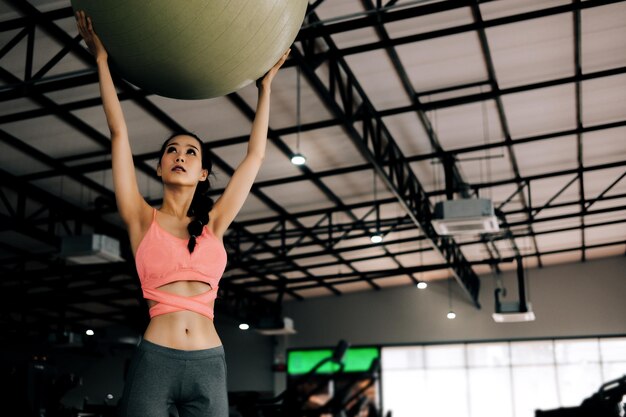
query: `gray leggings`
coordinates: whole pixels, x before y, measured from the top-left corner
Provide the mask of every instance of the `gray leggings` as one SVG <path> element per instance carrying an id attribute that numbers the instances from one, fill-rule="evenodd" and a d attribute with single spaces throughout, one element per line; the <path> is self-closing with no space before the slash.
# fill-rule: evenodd
<path id="1" fill-rule="evenodd" d="M 180 417 L 228 417 L 228 403 L 226 381 L 226 367 L 223 347 L 189 351 L 173 349 L 142 340 L 138 346 L 131 361 L 123 394 L 120 404 L 120 417 L 168 417 L 170 408 L 175 407 Z"/>

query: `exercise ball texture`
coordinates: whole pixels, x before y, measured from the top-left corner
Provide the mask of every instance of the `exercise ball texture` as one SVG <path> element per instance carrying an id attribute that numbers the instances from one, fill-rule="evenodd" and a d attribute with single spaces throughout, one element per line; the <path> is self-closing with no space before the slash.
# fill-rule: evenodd
<path id="1" fill-rule="evenodd" d="M 181 99 L 201 99 L 222 96 L 237 90 L 263 76 L 292 44 L 302 23 L 307 5 L 307 0 L 71 0 L 74 11 L 83 10 L 92 20 L 94 28 L 108 51 L 110 64 L 124 79 L 149 92 L 163 96 Z"/>

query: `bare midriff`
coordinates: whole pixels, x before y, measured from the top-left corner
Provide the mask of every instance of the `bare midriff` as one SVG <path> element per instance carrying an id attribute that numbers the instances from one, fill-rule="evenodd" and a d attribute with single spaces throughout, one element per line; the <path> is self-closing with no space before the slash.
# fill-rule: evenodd
<path id="1" fill-rule="evenodd" d="M 205 316 L 191 311 L 180 311 L 159 315 L 152 318 L 144 334 L 145 339 L 156 344 L 180 350 L 196 350 L 212 348 L 221 345 L 221 341 L 217 333 L 212 320 Z M 200 294 L 210 290 L 210 285 L 202 282 L 194 281 L 179 281 L 160 286 L 159 290 L 188 297 Z M 147 300 L 150 308 L 157 303 L 151 300 Z"/>

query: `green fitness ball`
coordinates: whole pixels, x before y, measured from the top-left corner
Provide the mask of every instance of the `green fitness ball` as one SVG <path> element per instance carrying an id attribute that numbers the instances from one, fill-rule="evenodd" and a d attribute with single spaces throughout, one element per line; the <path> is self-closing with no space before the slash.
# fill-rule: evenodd
<path id="1" fill-rule="evenodd" d="M 163 96 L 180 99 L 201 99 L 222 96 L 237 90 L 263 76 L 292 44 L 302 23 L 307 5 L 307 0 L 71 0 L 74 11 L 83 10 L 92 20 L 94 29 L 107 49 L 110 63 L 123 78 L 146 91 Z"/>

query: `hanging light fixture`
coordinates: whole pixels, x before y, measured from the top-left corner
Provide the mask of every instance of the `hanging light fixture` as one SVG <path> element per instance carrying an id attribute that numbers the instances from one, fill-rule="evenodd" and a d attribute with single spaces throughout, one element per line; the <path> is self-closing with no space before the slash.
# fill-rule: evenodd
<path id="1" fill-rule="evenodd" d="M 301 120 L 301 82 L 300 67 L 297 67 L 297 96 L 296 123 L 297 127 L 296 138 L 296 153 L 291 156 L 291 163 L 297 166 L 301 166 L 306 164 L 306 157 L 300 153 L 300 142 Z"/>
<path id="2" fill-rule="evenodd" d="M 451 278 L 448 278 L 448 296 L 449 306 L 449 310 L 447 314 L 447 318 L 451 320 L 456 318 L 456 314 L 453 309 L 452 303 L 451 284 Z"/>
<path id="3" fill-rule="evenodd" d="M 376 244 L 383 242 L 383 235 L 380 230 L 380 207 L 378 203 L 377 195 L 376 176 L 376 172 L 377 171 L 373 170 L 373 189 L 375 209 L 376 224 L 376 228 L 375 233 L 370 236 L 371 242 Z"/>
<path id="4" fill-rule="evenodd" d="M 428 286 L 427 282 L 423 281 L 423 271 L 419 273 L 418 283 L 417 284 L 417 288 L 421 290 L 426 289 Z M 424 264 L 423 259 L 423 239 L 420 239 L 419 244 L 419 264 L 422 268 Z"/>
<path id="5" fill-rule="evenodd" d="M 383 237 L 381 234 L 377 233 L 376 233 L 372 235 L 371 235 L 370 239 L 372 243 L 376 243 L 374 244 L 380 243 L 383 241 Z"/>

